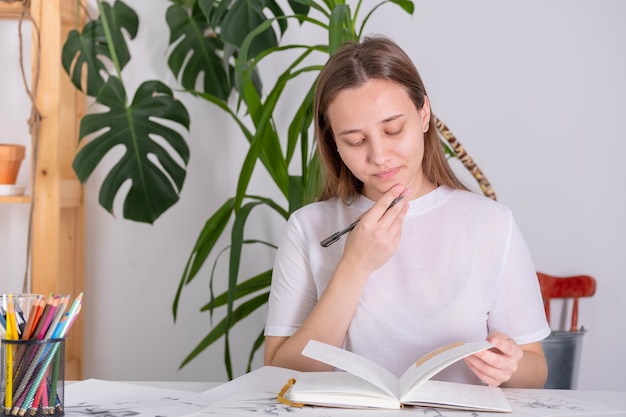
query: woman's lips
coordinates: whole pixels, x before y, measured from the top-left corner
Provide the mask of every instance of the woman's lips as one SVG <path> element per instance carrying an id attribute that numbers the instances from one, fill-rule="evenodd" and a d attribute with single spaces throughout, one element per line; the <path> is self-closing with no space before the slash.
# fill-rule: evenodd
<path id="1" fill-rule="evenodd" d="M 393 179 L 399 170 L 399 168 L 393 168 L 383 171 L 381 171 L 375 174 L 376 177 L 380 179 L 385 180 Z"/>

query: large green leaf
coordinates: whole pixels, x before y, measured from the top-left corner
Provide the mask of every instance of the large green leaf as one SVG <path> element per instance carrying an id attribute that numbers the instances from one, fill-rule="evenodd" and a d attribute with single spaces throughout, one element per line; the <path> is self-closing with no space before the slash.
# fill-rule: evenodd
<path id="1" fill-rule="evenodd" d="M 333 8 L 330 19 L 328 32 L 329 42 L 329 53 L 333 55 L 344 42 L 358 39 L 353 29 L 353 22 L 349 6 L 345 4 L 340 4 Z"/>
<path id="2" fill-rule="evenodd" d="M 139 20 L 137 14 L 123 2 L 118 0 L 112 9 L 108 3 L 101 3 L 103 15 L 98 19 L 88 22 L 81 33 L 73 29 L 68 35 L 62 51 L 62 65 L 76 87 L 91 96 L 96 96 L 105 83 L 104 74 L 108 73 L 107 66 L 108 61 L 117 60 L 121 70 L 130 60 L 130 53 L 121 29 L 126 30 L 132 40 L 137 34 Z M 113 45 L 107 42 L 103 25 L 103 17 L 108 26 Z M 86 86 L 82 85 L 82 78 L 86 78 Z M 115 59 L 110 52 L 114 51 Z M 87 75 L 83 76 L 86 69 Z"/>
<path id="3" fill-rule="evenodd" d="M 107 112 L 90 114 L 82 119 L 80 127 L 81 141 L 89 137 L 89 141 L 76 155 L 73 166 L 81 182 L 85 182 L 105 155 L 121 144 L 125 152 L 107 174 L 100 190 L 100 204 L 112 213 L 114 200 L 125 182 L 130 181 L 132 186 L 125 197 L 123 212 L 125 218 L 138 221 L 151 223 L 177 201 L 186 175 L 186 167 L 189 157 L 189 148 L 181 134 L 158 120 L 167 120 L 189 129 L 189 116 L 184 106 L 174 98 L 171 89 L 158 81 L 146 81 L 139 87 L 131 105 L 127 105 L 126 93 L 119 79 L 111 76 L 97 97 L 97 101 L 108 108 Z M 167 143 L 167 147 L 161 144 L 155 137 Z"/>
<path id="4" fill-rule="evenodd" d="M 197 3 L 198 6 L 205 16 L 207 22 L 210 28 L 216 33 L 221 27 L 221 23 L 224 17 L 228 10 L 231 1 L 213 0 L 198 0 Z"/>
<path id="5" fill-rule="evenodd" d="M 291 8 L 296 15 L 302 16 L 306 16 L 308 15 L 311 8 L 310 6 L 302 2 L 295 0 L 288 0 L 288 2 Z M 300 23 L 301 23 L 305 20 L 300 19 Z"/>
<path id="6" fill-rule="evenodd" d="M 235 0 L 221 22 L 221 38 L 226 42 L 239 47 L 242 45 L 247 35 L 260 25 L 268 20 L 263 10 L 266 6 L 266 1 L 262 0 Z M 250 56 L 254 57 L 264 50 L 278 46 L 278 42 L 274 29 L 268 26 L 263 32 L 256 36 L 250 47 Z M 271 10 L 276 14 L 281 10 L 277 7 Z"/>
<path id="7" fill-rule="evenodd" d="M 198 80 L 202 77 L 203 91 L 226 100 L 230 94 L 232 86 L 226 70 L 224 66 L 228 67 L 228 63 L 224 63 L 218 52 L 223 49 L 223 42 L 218 38 L 205 35 L 208 25 L 203 15 L 199 10 L 191 16 L 183 6 L 173 5 L 168 8 L 166 16 L 168 25 L 170 29 L 170 44 L 174 45 L 168 58 L 168 65 L 184 87 L 195 91 Z"/>

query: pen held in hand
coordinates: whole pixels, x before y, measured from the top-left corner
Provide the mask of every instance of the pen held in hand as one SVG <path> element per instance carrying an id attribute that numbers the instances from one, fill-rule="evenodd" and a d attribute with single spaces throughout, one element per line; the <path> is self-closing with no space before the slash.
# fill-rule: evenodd
<path id="1" fill-rule="evenodd" d="M 327 247 L 331 245 L 337 241 L 345 234 L 353 230 L 355 226 L 359 223 L 360 219 L 359 218 L 345 228 L 331 235 L 325 239 L 320 242 L 322 247 Z M 395 198 L 391 203 L 387 209 L 388 210 L 396 204 L 403 199 L 404 196 L 400 196 Z"/>

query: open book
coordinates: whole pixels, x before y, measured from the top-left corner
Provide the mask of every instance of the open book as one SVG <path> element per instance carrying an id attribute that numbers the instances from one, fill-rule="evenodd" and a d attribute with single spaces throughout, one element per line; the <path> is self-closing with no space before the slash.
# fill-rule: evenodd
<path id="1" fill-rule="evenodd" d="M 326 406 L 358 408 L 383 408 L 398 409 L 406 405 L 454 408 L 469 410 L 486 411 L 511 412 L 511 408 L 500 388 L 477 385 L 430 380 L 430 378 L 451 364 L 467 356 L 492 347 L 490 342 L 464 343 L 460 342 L 440 348 L 424 356 L 408 369 L 399 379 L 376 363 L 346 350 L 311 339 L 302 352 L 303 355 L 328 364 L 346 372 L 301 372 L 293 385 L 285 395 L 287 399 L 295 403 Z"/>

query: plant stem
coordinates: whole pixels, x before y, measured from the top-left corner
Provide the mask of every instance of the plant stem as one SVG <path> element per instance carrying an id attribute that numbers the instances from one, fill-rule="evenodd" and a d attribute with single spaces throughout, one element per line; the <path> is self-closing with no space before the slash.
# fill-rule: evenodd
<path id="1" fill-rule="evenodd" d="M 124 84 L 122 79 L 121 68 L 117 54 L 117 50 L 114 46 L 114 41 L 111 33 L 111 29 L 106 11 L 104 10 L 103 1 L 101 0 L 97 0 L 101 21 L 107 44 L 108 49 L 116 71 L 117 76 L 120 80 Z M 126 100 L 126 104 L 128 104 L 127 99 Z"/>

